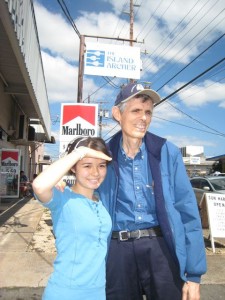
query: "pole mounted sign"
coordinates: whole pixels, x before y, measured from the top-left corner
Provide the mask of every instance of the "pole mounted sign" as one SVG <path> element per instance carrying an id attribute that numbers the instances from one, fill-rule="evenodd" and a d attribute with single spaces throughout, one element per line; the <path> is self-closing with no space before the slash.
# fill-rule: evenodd
<path id="1" fill-rule="evenodd" d="M 86 49 L 84 65 L 84 74 L 91 75 L 107 76 L 123 78 L 127 78 L 140 79 L 141 60 L 140 59 L 140 48 L 137 47 L 108 44 L 94 43 L 86 43 Z"/>
<path id="2" fill-rule="evenodd" d="M 60 154 L 63 154 L 66 150 L 68 143 L 75 138 L 80 136 L 84 136 L 96 137 L 98 133 L 98 104 L 69 104 L 61 103 L 61 113 L 60 136 Z"/>

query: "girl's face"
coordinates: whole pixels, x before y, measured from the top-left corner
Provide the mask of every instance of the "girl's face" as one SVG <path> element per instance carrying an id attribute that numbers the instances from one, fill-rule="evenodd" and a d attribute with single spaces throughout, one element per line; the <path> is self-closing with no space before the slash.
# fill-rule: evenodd
<path id="1" fill-rule="evenodd" d="M 78 161 L 72 170 L 75 174 L 76 178 L 75 186 L 76 190 L 80 192 L 81 194 L 85 194 L 85 192 L 90 192 L 90 190 L 94 190 L 98 188 L 99 186 L 103 181 L 106 175 L 107 170 L 107 166 L 106 161 L 101 159 L 88 157 L 84 157 L 81 161 Z"/>

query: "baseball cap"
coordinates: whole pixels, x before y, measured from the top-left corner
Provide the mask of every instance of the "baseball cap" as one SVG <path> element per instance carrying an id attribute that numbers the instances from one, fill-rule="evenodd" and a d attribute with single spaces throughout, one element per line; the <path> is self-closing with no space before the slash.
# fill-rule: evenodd
<path id="1" fill-rule="evenodd" d="M 114 105 L 116 106 L 129 100 L 135 96 L 141 94 L 150 96 L 154 103 L 157 103 L 161 101 L 161 99 L 158 93 L 151 89 L 146 89 L 140 84 L 135 83 L 131 83 L 129 84 L 128 84 L 124 87 L 122 89 L 118 95 L 117 97 Z"/>

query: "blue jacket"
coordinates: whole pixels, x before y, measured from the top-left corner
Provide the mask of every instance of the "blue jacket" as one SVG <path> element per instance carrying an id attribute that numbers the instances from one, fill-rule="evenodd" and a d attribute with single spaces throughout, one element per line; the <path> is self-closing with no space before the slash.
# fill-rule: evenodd
<path id="1" fill-rule="evenodd" d="M 162 138 L 151 133 L 147 132 L 144 138 L 147 148 L 149 165 L 154 182 L 154 190 L 156 205 L 156 211 L 158 219 L 163 235 L 172 255 L 179 265 L 181 278 L 186 281 L 200 282 L 201 275 L 206 272 L 206 260 L 205 249 L 200 218 L 195 196 L 188 177 L 179 148 Z M 100 198 L 109 212 L 114 223 L 115 210 L 116 204 L 119 177 L 118 158 L 119 142 L 122 135 L 121 131 L 114 135 L 108 144 L 110 150 L 113 158 L 113 163 L 109 164 L 106 178 L 99 188 L 99 192 Z"/>

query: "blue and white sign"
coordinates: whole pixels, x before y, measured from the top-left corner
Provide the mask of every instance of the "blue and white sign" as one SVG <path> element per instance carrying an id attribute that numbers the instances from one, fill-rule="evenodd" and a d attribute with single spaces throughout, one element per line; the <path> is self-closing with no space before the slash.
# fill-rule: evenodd
<path id="1" fill-rule="evenodd" d="M 109 76 L 114 77 L 125 78 L 140 79 L 140 70 L 141 66 L 140 55 L 140 48 L 136 47 L 107 44 L 93 43 L 86 43 L 86 50 L 84 64 L 84 74 L 90 75 Z"/>

